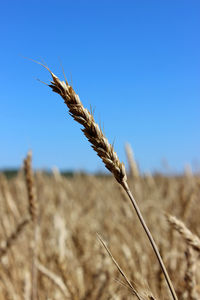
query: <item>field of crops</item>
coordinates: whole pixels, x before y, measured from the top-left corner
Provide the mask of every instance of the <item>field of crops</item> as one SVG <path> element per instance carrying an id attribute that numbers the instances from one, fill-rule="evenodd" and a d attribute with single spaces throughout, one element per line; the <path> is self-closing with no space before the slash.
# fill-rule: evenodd
<path id="1" fill-rule="evenodd" d="M 23 169 L 13 179 L 7 179 L 2 173 L 0 177 L 0 223 L 1 258 L 0 271 L 0 299 L 4 300 L 11 299 L 15 300 L 22 299 L 77 299 L 170 299 L 170 295 L 158 263 L 154 254 L 127 196 L 113 177 L 109 176 L 101 177 L 77 174 L 69 178 L 63 177 L 56 169 L 50 176 L 39 172 L 34 173 L 34 182 L 25 163 L 25 175 Z M 178 177 L 149 176 L 128 176 L 128 182 L 151 232 L 157 244 L 179 299 L 200 299 L 200 274 L 199 270 L 200 236 L 199 218 L 200 212 L 199 198 L 200 186 L 200 179 L 190 174 Z M 120 274 L 117 264 L 123 269 L 124 277 Z M 130 281 L 133 289 L 128 286 L 124 276 Z M 106 243 L 109 249 L 105 248 L 101 239 Z M 168 216 L 176 216 L 177 219 Z"/>

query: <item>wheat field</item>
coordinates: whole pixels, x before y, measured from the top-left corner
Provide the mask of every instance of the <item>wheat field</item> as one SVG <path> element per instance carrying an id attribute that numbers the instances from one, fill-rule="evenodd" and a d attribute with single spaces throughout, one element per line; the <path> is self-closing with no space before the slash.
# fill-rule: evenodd
<path id="1" fill-rule="evenodd" d="M 26 167 L 25 172 L 21 170 L 18 175 L 9 180 L 1 173 L 0 180 L 1 225 L 0 230 L 1 247 L 0 282 L 0 299 L 32 299 L 35 292 L 36 299 L 131 299 L 137 298 L 124 280 L 105 248 L 99 240 L 98 235 L 105 241 L 114 258 L 128 278 L 141 299 L 171 299 L 168 290 L 158 263 L 138 221 L 135 213 L 131 208 L 126 194 L 119 184 L 110 176 L 96 176 L 76 174 L 69 178 L 64 177 L 56 169 L 49 175 L 37 171 L 31 183 L 34 195 L 31 201 L 28 185 Z M 128 180 L 130 187 L 138 201 L 142 212 L 155 239 L 176 291 L 178 299 L 199 299 L 200 291 L 199 253 L 200 247 L 198 236 L 200 236 L 199 221 L 200 208 L 199 203 L 200 179 L 196 176 L 189 174 L 177 177 L 153 176 L 149 175 L 136 177 L 129 175 Z M 184 236 L 184 229 L 180 230 L 181 220 L 191 236 L 188 240 L 188 232 Z M 37 225 L 33 221 L 34 211 L 38 212 Z M 35 270 L 37 284 L 33 285 L 33 267 Z M 37 226 L 37 239 L 33 236 Z M 171 217 L 171 223 L 169 215 L 177 216 L 175 220 Z"/>

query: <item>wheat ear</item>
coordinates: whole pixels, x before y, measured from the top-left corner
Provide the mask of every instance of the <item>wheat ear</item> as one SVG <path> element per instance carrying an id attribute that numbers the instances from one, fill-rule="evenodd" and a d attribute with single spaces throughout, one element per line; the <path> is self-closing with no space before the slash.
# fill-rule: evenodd
<path id="1" fill-rule="evenodd" d="M 26 183 L 28 195 L 29 207 L 29 213 L 32 221 L 33 231 L 32 243 L 31 247 L 32 255 L 32 268 L 31 272 L 32 276 L 32 285 L 31 296 L 31 300 L 36 300 L 37 298 L 37 280 L 38 274 L 36 265 L 37 255 L 38 229 L 39 231 L 38 224 L 38 208 L 34 184 L 34 178 L 32 168 L 32 153 L 33 152 L 29 151 L 24 161 L 24 167 Z"/>
<path id="2" fill-rule="evenodd" d="M 31 219 L 34 223 L 37 222 L 37 212 L 38 212 L 37 208 L 37 204 L 35 192 L 34 187 L 34 181 L 32 168 L 31 163 L 32 165 L 32 153 L 33 152 L 29 151 L 26 158 L 24 160 L 24 167 L 26 183 L 28 196 L 29 206 L 29 211 Z"/>
<path id="3" fill-rule="evenodd" d="M 129 168 L 130 176 L 134 179 L 138 179 L 140 176 L 137 164 L 134 158 L 133 150 L 132 149 L 130 144 L 128 143 L 125 144 L 125 149 L 128 162 L 129 166 Z"/>
<path id="4" fill-rule="evenodd" d="M 55 75 L 51 72 L 49 68 L 43 65 L 50 73 L 52 77 L 51 83 L 49 86 L 52 90 L 60 95 L 63 99 L 66 105 L 68 106 L 70 115 L 78 122 L 84 126 L 82 130 L 94 149 L 97 153 L 104 163 L 107 169 L 113 174 L 116 179 L 122 186 L 128 195 L 131 201 L 133 206 L 150 242 L 162 270 L 171 293 L 173 299 L 178 300 L 172 284 L 157 247 L 149 230 L 142 216 L 139 208 L 131 192 L 127 183 L 127 178 L 125 168 L 123 163 L 121 163 L 112 145 L 108 141 L 99 127 L 98 124 L 96 124 L 92 115 L 83 105 L 80 100 L 79 97 L 68 83 L 67 80 L 62 81 Z"/>
<path id="5" fill-rule="evenodd" d="M 186 226 L 182 221 L 178 220 L 175 216 L 168 215 L 166 216 L 169 223 L 174 229 L 180 233 L 183 238 L 187 243 L 189 245 L 195 250 L 199 252 L 200 252 L 200 241 L 199 237 L 192 233 Z"/>

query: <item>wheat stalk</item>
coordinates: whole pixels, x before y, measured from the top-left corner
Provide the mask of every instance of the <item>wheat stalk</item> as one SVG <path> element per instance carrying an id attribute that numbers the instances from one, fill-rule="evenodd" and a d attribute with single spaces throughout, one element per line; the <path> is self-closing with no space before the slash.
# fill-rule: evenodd
<path id="1" fill-rule="evenodd" d="M 32 222 L 33 230 L 32 247 L 31 252 L 32 250 L 32 283 L 31 300 L 36 300 L 37 298 L 37 280 L 38 274 L 36 265 L 37 255 L 38 229 L 39 231 L 38 224 L 38 207 L 37 203 L 35 190 L 34 185 L 34 178 L 32 168 L 32 153 L 33 152 L 29 151 L 24 161 L 24 167 L 26 183 L 28 195 L 29 207 L 29 212 Z"/>
<path id="2" fill-rule="evenodd" d="M 1 249 L 0 247 L 0 257 L 6 254 L 7 252 L 17 239 L 18 237 L 22 232 L 26 226 L 29 222 L 30 221 L 29 218 L 25 218 L 24 220 L 19 223 L 15 229 L 15 230 L 7 239 L 4 243 L 4 245 Z"/>
<path id="3" fill-rule="evenodd" d="M 60 290 L 66 299 L 71 299 L 70 296 L 69 292 L 66 286 L 60 277 L 59 277 L 51 271 L 47 269 L 47 268 L 37 261 L 37 267 L 39 271 L 53 282 Z"/>
<path id="4" fill-rule="evenodd" d="M 38 212 L 37 205 L 36 197 L 34 187 L 34 181 L 32 167 L 31 168 L 32 160 L 32 153 L 33 152 L 29 151 L 26 158 L 24 160 L 24 167 L 26 183 L 28 195 L 29 205 L 29 211 L 31 218 L 31 219 L 34 223 L 37 222 L 37 216 Z"/>
<path id="5" fill-rule="evenodd" d="M 111 252 L 104 241 L 99 234 L 97 234 L 98 238 L 104 247 L 111 258 L 113 262 L 117 268 L 119 272 L 125 280 L 127 284 L 127 285 L 131 290 L 134 295 L 139 299 L 137 300 L 142 300 L 136 289 L 135 289 L 126 275 L 117 262 L 113 256 Z"/>
<path id="6" fill-rule="evenodd" d="M 40 63 L 38 63 L 49 71 L 52 77 L 51 84 L 48 85 L 54 92 L 59 94 L 63 99 L 65 103 L 69 109 L 69 114 L 79 123 L 84 126 L 82 130 L 88 140 L 91 144 L 93 149 L 97 152 L 97 155 L 101 158 L 104 163 L 106 168 L 111 172 L 124 189 L 128 195 L 139 219 L 147 236 L 149 240 L 163 272 L 168 286 L 170 290 L 173 299 L 177 300 L 176 294 L 170 279 L 155 242 L 145 222 L 138 206 L 130 190 L 127 182 L 127 178 L 125 168 L 123 163 L 121 163 L 112 145 L 108 141 L 99 127 L 97 123 L 95 123 L 94 119 L 91 113 L 84 107 L 79 98 L 79 97 L 68 83 L 66 79 L 62 82 L 56 75 L 52 73 L 48 67 Z"/>
<path id="7" fill-rule="evenodd" d="M 187 262 L 187 268 L 185 276 L 185 280 L 187 288 L 187 289 L 189 295 L 189 299 L 194 300 L 198 300 L 199 296 L 197 294 L 196 289 L 195 291 L 196 285 L 196 280 L 195 276 L 196 270 L 196 260 L 195 258 L 193 249 L 188 245 L 185 254 Z"/>

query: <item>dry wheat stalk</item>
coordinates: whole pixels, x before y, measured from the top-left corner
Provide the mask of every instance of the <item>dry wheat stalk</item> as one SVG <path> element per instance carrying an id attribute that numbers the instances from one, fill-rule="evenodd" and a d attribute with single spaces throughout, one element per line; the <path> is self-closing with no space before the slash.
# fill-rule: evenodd
<path id="1" fill-rule="evenodd" d="M 29 151 L 25 160 L 24 161 L 24 168 L 28 195 L 29 207 L 29 211 L 32 222 L 33 228 L 32 249 L 31 248 L 32 254 L 32 283 L 31 300 L 36 300 L 37 298 L 37 269 L 36 265 L 37 255 L 37 250 L 38 232 L 39 228 L 38 227 L 38 208 L 34 186 L 34 181 L 32 167 L 32 153 L 33 152 Z"/>
<path id="2" fill-rule="evenodd" d="M 26 300 L 31 300 L 31 280 L 30 276 L 31 277 L 29 272 L 27 270 L 24 275 L 24 279 L 23 292 L 23 299 Z"/>
<path id="3" fill-rule="evenodd" d="M 185 224 L 176 218 L 175 216 L 168 215 L 166 216 L 168 221 L 173 228 L 180 233 L 183 238 L 184 238 L 188 245 L 189 245 L 195 250 L 199 252 L 200 252 L 200 241 L 199 237 L 194 234 L 187 228 Z"/>
<path id="4" fill-rule="evenodd" d="M 12 197 L 11 196 L 7 179 L 3 174 L 0 174 L 0 186 L 2 190 L 3 196 L 5 198 L 6 202 L 14 217 L 16 221 L 20 218 L 20 214 L 16 204 Z"/>
<path id="5" fill-rule="evenodd" d="M 165 288 L 165 283 L 164 279 L 163 272 L 162 273 L 160 268 L 158 271 L 157 278 L 158 276 L 158 289 L 161 296 L 163 296 Z M 162 258 L 163 256 L 163 251 L 164 253 L 163 248 L 163 247 L 164 246 L 160 245 L 160 253 Z"/>
<path id="6" fill-rule="evenodd" d="M 92 148 L 96 151 L 98 156 L 102 159 L 107 169 L 113 174 L 116 179 L 122 186 L 128 195 L 139 219 L 147 236 L 149 240 L 163 272 L 168 286 L 170 290 L 173 299 L 177 300 L 176 294 L 166 269 L 154 240 L 145 222 L 138 206 L 130 190 L 127 182 L 127 178 L 125 168 L 123 163 L 121 163 L 112 145 L 108 141 L 99 127 L 97 123 L 95 123 L 94 119 L 91 113 L 84 107 L 79 98 L 79 97 L 68 83 L 66 79 L 62 82 L 56 75 L 51 72 L 49 68 L 40 63 L 39 63 L 47 69 L 50 73 L 52 77 L 52 80 L 49 86 L 54 92 L 59 94 L 63 99 L 65 103 L 69 109 L 69 114 L 79 123 L 84 127 L 82 130 L 89 141 L 92 145 Z"/>
<path id="7" fill-rule="evenodd" d="M 187 246 L 187 249 L 185 253 L 187 262 L 187 268 L 185 276 L 185 280 L 188 293 L 189 299 L 194 300 L 198 300 L 199 298 L 196 291 L 196 280 L 195 276 L 196 270 L 196 261 L 193 250 L 190 246 Z"/>
<path id="8" fill-rule="evenodd" d="M 126 275 L 117 262 L 113 256 L 111 252 L 104 241 L 103 240 L 99 234 L 98 233 L 98 237 L 100 241 L 104 247 L 111 258 L 113 262 L 117 268 L 121 275 L 122 275 L 126 282 L 128 287 L 130 288 L 132 292 L 138 299 L 138 300 L 142 300 L 142 299 L 135 288 L 133 286 Z"/>
<path id="9" fill-rule="evenodd" d="M 59 277 L 51 271 L 49 270 L 44 266 L 41 263 L 37 262 L 37 267 L 39 271 L 53 282 L 60 290 L 65 297 L 67 299 L 71 299 L 70 294 L 66 286 L 60 277 Z"/>
<path id="10" fill-rule="evenodd" d="M 1 249 L 0 247 L 0 257 L 6 254 L 9 249 L 14 243 L 18 237 L 22 232 L 26 226 L 29 222 L 30 221 L 29 218 L 24 219 L 22 222 L 21 221 L 18 225 L 15 230 L 7 239 L 4 243 L 4 245 Z"/>

